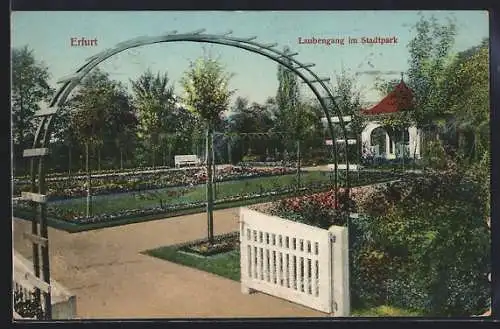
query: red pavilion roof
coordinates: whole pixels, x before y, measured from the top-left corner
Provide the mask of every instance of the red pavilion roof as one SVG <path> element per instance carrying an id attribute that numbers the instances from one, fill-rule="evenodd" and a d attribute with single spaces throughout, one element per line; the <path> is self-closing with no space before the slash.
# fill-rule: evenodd
<path id="1" fill-rule="evenodd" d="M 399 111 L 406 110 L 411 108 L 413 103 L 413 91 L 402 81 L 385 97 L 377 104 L 368 109 L 362 109 L 360 113 L 367 115 L 374 115 L 381 114 L 394 113 Z"/>

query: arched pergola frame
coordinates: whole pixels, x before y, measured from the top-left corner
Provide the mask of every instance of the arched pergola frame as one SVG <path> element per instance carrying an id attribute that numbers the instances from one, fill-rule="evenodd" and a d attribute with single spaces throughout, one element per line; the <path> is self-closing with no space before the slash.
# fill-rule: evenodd
<path id="1" fill-rule="evenodd" d="M 71 92 L 93 68 L 107 59 L 128 49 L 159 43 L 176 42 L 192 42 L 218 44 L 237 48 L 261 55 L 278 63 L 296 74 L 311 90 L 320 103 L 326 117 L 329 132 L 333 140 L 337 140 L 330 115 L 330 108 L 338 118 L 343 138 L 347 139 L 347 131 L 339 108 L 332 93 L 325 83 L 328 79 L 321 78 L 310 69 L 315 64 L 303 64 L 292 57 L 299 53 L 288 53 L 275 49 L 277 43 L 267 44 L 254 41 L 256 37 L 243 38 L 233 37 L 231 31 L 221 34 L 205 34 L 205 28 L 194 32 L 178 34 L 174 31 L 151 37 L 143 36 L 119 43 L 114 47 L 103 51 L 87 59 L 85 63 L 73 74 L 59 80 L 62 85 L 51 100 L 48 107 L 35 113 L 35 117 L 41 118 L 37 128 L 31 149 L 24 150 L 24 157 L 31 157 L 30 167 L 31 171 L 31 201 L 35 210 L 32 228 L 32 235 L 39 235 L 45 240 L 45 244 L 42 248 L 42 260 L 44 265 L 42 269 L 44 282 L 50 282 L 50 273 L 48 263 L 48 248 L 46 190 L 46 168 L 44 159 L 49 153 L 48 145 L 52 133 L 54 120 L 59 110 L 65 103 Z M 33 246 L 35 274 L 39 277 L 38 245 L 34 242 Z M 51 301 L 50 292 L 45 297 L 46 318 L 51 318 Z M 349 196 L 350 185 L 349 178 L 349 158 L 345 151 L 345 161 L 347 168 L 346 192 Z M 334 142 L 333 152 L 335 161 L 334 172 L 336 178 L 338 177 L 338 150 Z M 334 188 L 336 199 L 338 196 L 338 179 L 335 178 Z M 38 232 L 37 217 L 40 221 L 40 232 Z"/>

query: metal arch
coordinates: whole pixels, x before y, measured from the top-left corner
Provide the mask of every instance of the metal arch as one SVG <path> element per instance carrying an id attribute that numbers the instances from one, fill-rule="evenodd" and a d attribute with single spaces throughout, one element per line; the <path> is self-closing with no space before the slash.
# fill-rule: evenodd
<path id="1" fill-rule="evenodd" d="M 50 103 L 49 107 L 55 107 L 56 112 L 42 117 L 33 142 L 33 148 L 45 146 L 50 135 L 53 123 L 52 117 L 57 114 L 58 109 L 63 105 L 70 93 L 90 71 L 100 63 L 112 56 L 128 49 L 157 43 L 186 41 L 193 42 L 211 43 L 230 46 L 246 50 L 266 57 L 278 63 L 292 71 L 306 83 L 318 99 L 326 117 L 332 141 L 336 138 L 327 104 L 313 83 L 318 83 L 326 93 L 334 110 L 339 118 L 339 122 L 345 139 L 347 139 L 347 133 L 341 112 L 335 101 L 335 97 L 324 83 L 310 68 L 311 64 L 303 64 L 293 58 L 296 53 L 288 54 L 272 48 L 277 44 L 263 44 L 253 41 L 256 38 L 238 38 L 230 36 L 232 32 L 221 34 L 202 34 L 205 30 L 198 30 L 191 33 L 178 34 L 174 32 L 154 37 L 147 37 L 143 36 L 119 43 L 113 48 L 108 49 L 91 57 L 72 75 L 61 80 L 63 84 L 54 96 Z M 344 152 L 347 169 L 347 193 L 349 193 L 349 165 L 348 152 Z M 338 151 L 334 142 L 335 162 L 335 174 L 337 177 Z M 43 157 L 39 157 L 39 168 L 43 167 Z M 41 128 L 45 126 L 43 138 L 41 138 Z M 309 73 L 313 79 L 307 79 L 305 73 Z M 34 181 L 34 172 L 31 173 Z M 41 168 L 38 175 L 41 176 Z"/>

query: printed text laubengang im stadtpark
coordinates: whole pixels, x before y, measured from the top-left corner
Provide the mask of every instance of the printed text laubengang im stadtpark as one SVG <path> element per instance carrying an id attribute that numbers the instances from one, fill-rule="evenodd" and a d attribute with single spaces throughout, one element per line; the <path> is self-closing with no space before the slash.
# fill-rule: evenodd
<path id="1" fill-rule="evenodd" d="M 398 38 L 394 36 L 388 37 L 383 37 L 378 36 L 374 37 L 355 37 L 333 38 L 322 38 L 310 37 L 306 38 L 302 37 L 298 37 L 298 44 L 319 45 L 328 45 L 326 46 L 335 45 L 341 45 L 339 46 L 348 45 L 393 45 L 398 43 Z"/>

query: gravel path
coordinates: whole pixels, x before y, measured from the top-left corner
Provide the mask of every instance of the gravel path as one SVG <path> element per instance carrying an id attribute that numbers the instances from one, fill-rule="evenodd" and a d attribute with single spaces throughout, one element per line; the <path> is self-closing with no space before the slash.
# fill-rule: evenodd
<path id="1" fill-rule="evenodd" d="M 49 228 L 51 276 L 60 283 L 77 295 L 77 312 L 79 318 L 148 318 L 229 317 L 325 317 L 325 314 L 276 298 L 260 293 L 245 295 L 241 293 L 239 283 L 212 274 L 140 254 L 144 250 L 201 238 L 206 235 L 206 213 L 197 214 L 72 234 Z M 214 212 L 215 222 L 216 235 L 238 230 L 237 209 L 227 209 Z M 30 222 L 15 218 L 13 225 L 14 248 L 28 259 L 32 259 L 30 244 L 22 238 L 22 234 L 31 230 Z"/>

